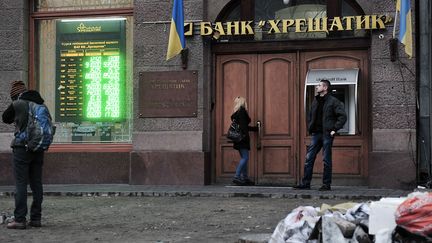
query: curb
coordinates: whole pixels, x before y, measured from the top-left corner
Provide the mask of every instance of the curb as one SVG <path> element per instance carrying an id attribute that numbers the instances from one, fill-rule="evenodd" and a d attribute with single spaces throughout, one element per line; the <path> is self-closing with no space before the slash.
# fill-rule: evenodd
<path id="1" fill-rule="evenodd" d="M 331 193 L 317 193 L 319 192 L 311 193 L 267 193 L 245 192 L 201 192 L 179 191 L 172 192 L 168 191 L 152 191 L 130 192 L 99 192 L 95 191 L 85 192 L 71 192 L 50 191 L 44 192 L 44 196 L 63 197 L 208 197 L 231 198 L 236 198 L 240 197 L 245 198 L 274 198 L 297 199 L 328 199 L 351 200 L 376 200 L 389 195 L 373 194 L 363 194 L 361 195 L 357 194 Z M 16 192 L 0 192 L 0 197 L 13 197 Z M 29 196 L 33 194 L 28 191 Z"/>
<path id="2" fill-rule="evenodd" d="M 229 198 L 272 198 L 295 199 L 310 199 L 314 200 L 327 199 L 350 200 L 378 200 L 383 197 L 404 197 L 413 191 L 386 189 L 375 189 L 364 187 L 336 186 L 330 191 L 319 191 L 317 187 L 309 190 L 296 190 L 290 187 L 252 186 L 247 187 L 241 186 L 228 186 L 220 185 L 198 186 L 142 185 L 116 184 L 100 184 L 96 185 L 90 184 L 44 184 L 44 196 L 65 197 L 206 197 Z M 15 194 L 15 186 L 0 186 L 0 197 L 13 197 Z M 30 188 L 28 188 L 28 193 L 32 195 Z"/>

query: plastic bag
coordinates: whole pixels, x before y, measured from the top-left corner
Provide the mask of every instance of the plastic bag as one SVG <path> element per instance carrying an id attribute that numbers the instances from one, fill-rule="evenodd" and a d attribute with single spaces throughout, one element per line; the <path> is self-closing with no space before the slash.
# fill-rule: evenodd
<path id="1" fill-rule="evenodd" d="M 432 237 L 432 193 L 422 193 L 409 198 L 399 205 L 396 211 L 395 216 L 396 221 L 397 225 L 412 233 L 417 234 L 428 237 Z"/>
<path id="2" fill-rule="evenodd" d="M 318 210 L 313 207 L 309 206 L 300 206 L 289 213 L 286 218 L 280 221 L 274 231 L 268 243 L 302 243 L 307 241 L 315 225 L 319 218 L 317 215 Z M 308 242 L 314 242 L 313 240 Z"/>

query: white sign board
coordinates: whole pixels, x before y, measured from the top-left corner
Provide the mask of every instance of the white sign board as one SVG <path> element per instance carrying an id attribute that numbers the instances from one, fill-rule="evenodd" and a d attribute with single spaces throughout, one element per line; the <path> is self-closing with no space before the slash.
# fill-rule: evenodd
<path id="1" fill-rule="evenodd" d="M 340 85 L 345 84 L 357 84 L 358 78 L 359 69 L 355 68 L 357 69 L 310 69 L 307 74 L 306 79 L 306 85 L 317 85 L 321 80 L 325 79 L 329 81 L 332 85 L 336 84 Z"/>

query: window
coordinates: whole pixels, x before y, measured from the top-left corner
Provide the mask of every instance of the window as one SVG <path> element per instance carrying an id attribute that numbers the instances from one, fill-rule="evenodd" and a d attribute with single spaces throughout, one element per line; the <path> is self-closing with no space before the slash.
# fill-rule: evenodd
<path id="1" fill-rule="evenodd" d="M 312 69 L 307 72 L 305 87 L 305 102 L 304 102 L 306 114 L 308 114 L 313 100 L 316 94 L 315 87 L 319 82 L 321 80 L 326 79 L 330 81 L 331 85 L 330 93 L 344 104 L 345 111 L 347 115 L 347 121 L 342 129 L 338 131 L 340 134 L 351 135 L 357 134 L 357 101 L 358 77 L 359 69 Z"/>
<path id="2" fill-rule="evenodd" d="M 322 18 L 327 17 L 331 19 L 336 16 L 348 16 L 363 15 L 364 13 L 356 1 L 350 0 L 271 0 L 261 1 L 257 0 L 253 1 L 249 0 L 238 0 L 232 2 L 220 15 L 218 20 L 223 22 L 239 20 L 254 20 L 256 25 L 261 20 L 299 19 L 318 18 Z M 294 27 L 288 27 L 289 33 L 267 34 L 271 26 L 266 26 L 262 28 L 255 28 L 255 33 L 254 40 L 260 41 L 263 40 L 281 40 L 304 39 L 310 39 L 339 37 L 365 37 L 368 33 L 363 30 L 336 32 L 332 32 L 328 35 L 324 32 L 294 33 Z M 248 41 L 248 37 L 239 38 L 235 36 L 222 36 L 219 41 L 223 41 L 227 39 L 231 40 Z"/>
<path id="3" fill-rule="evenodd" d="M 70 4 L 74 1 L 41 0 L 36 3 L 36 11 L 46 12 L 51 11 L 71 11 L 66 13 L 62 12 L 56 16 L 48 15 L 45 19 L 43 13 L 36 13 L 37 19 L 35 23 L 35 40 L 34 77 L 36 85 L 50 111 L 57 128 L 54 142 L 58 144 L 64 143 L 68 144 L 73 143 L 83 144 L 96 143 L 131 143 L 132 139 L 131 132 L 132 128 L 133 46 L 132 38 L 133 22 L 133 16 L 119 12 L 119 14 L 103 14 L 103 10 L 93 10 L 85 14 L 73 12 L 80 10 L 126 7 L 132 4 L 131 0 L 104 1 L 92 0 L 86 1 L 86 6 Z"/>
<path id="4" fill-rule="evenodd" d="M 36 0 L 35 9 L 38 12 L 51 12 L 70 11 L 68 12 L 77 11 L 100 10 L 110 9 L 133 8 L 133 0 L 84 0 L 80 1 L 50 0 Z"/>

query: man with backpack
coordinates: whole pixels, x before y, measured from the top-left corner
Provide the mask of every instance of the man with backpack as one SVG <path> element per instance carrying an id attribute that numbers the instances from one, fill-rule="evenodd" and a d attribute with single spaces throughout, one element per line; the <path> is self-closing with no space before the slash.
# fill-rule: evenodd
<path id="1" fill-rule="evenodd" d="M 11 85 L 10 95 L 12 102 L 2 115 L 3 122 L 9 124 L 15 123 L 14 139 L 11 144 L 13 151 L 13 166 L 16 186 L 15 197 L 14 221 L 7 225 L 7 229 L 26 229 L 27 225 L 34 227 L 41 227 L 41 209 L 43 197 L 42 174 L 42 170 L 44 154 L 44 150 L 33 152 L 27 148 L 27 141 L 20 135 L 26 133 L 29 119 L 29 104 L 32 102 L 41 105 L 45 102 L 37 91 L 27 89 L 23 81 L 13 81 Z M 26 220 L 27 210 L 27 184 L 30 184 L 33 196 L 33 200 L 30 211 L 30 220 L 28 224 Z"/>

